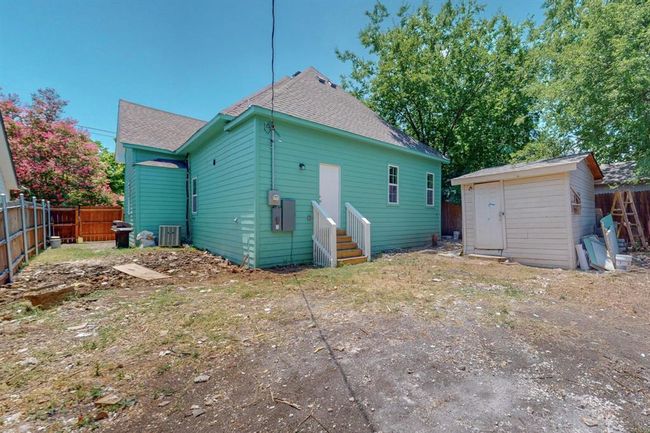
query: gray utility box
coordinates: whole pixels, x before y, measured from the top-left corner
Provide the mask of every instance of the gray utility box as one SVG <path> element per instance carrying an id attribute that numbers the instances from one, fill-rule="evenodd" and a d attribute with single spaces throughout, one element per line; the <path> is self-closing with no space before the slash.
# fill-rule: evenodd
<path id="1" fill-rule="evenodd" d="M 281 199 L 281 206 L 272 208 L 272 231 L 281 232 L 295 231 L 296 217 L 295 199 Z"/>

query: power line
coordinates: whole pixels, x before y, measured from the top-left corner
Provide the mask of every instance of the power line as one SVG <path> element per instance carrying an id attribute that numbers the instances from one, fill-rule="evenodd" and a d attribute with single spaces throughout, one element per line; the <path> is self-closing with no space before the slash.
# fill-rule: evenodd
<path id="1" fill-rule="evenodd" d="M 115 135 L 115 131 L 112 131 L 99 128 L 92 127 L 81 125 L 78 126 L 81 128 L 82 128 L 90 130 L 98 131 L 107 133 Z"/>

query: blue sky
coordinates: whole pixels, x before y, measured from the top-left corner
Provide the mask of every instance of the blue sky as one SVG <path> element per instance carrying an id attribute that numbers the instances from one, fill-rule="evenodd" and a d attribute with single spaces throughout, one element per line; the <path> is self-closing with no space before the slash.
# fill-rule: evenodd
<path id="1" fill-rule="evenodd" d="M 122 98 L 158 108 L 207 120 L 213 117 L 218 111 L 270 82 L 270 0 L 213 1 L 193 0 L 20 0 L 0 0 L 0 86 L 4 93 L 16 93 L 25 101 L 37 88 L 54 87 L 69 104 L 65 112 L 84 126 L 115 131 L 118 99 Z M 349 66 L 340 62 L 335 55 L 335 48 L 362 51 L 357 36 L 367 22 L 364 12 L 373 6 L 375 0 L 276 0 L 276 75 L 287 75 L 312 65 L 335 81 L 349 70 Z M 542 0 L 493 0 L 485 2 L 487 15 L 501 10 L 517 21 L 530 17 L 540 20 Z M 110 148 L 114 147 L 113 139 L 105 135 L 93 135 Z M 404 1 L 385 0 L 389 9 L 394 12 Z M 435 6 L 440 4 L 440 0 L 430 2 Z"/>

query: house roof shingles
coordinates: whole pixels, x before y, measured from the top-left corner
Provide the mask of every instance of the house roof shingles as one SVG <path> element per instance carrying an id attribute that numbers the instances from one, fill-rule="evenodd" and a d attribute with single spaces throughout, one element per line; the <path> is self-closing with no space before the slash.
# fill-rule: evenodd
<path id="1" fill-rule="evenodd" d="M 352 95 L 343 90 L 314 68 L 311 67 L 290 77 L 284 77 L 275 83 L 275 91 L 274 108 L 277 112 L 404 148 L 416 151 L 439 158 L 446 159 L 438 151 L 416 140 L 387 123 L 368 107 Z M 121 100 L 119 110 L 118 142 L 143 145 L 173 151 L 181 146 L 207 122 L 162 111 Z M 269 85 L 221 111 L 222 114 L 237 117 L 253 105 L 271 110 L 271 86 Z"/>
<path id="2" fill-rule="evenodd" d="M 596 184 L 613 185 L 622 185 L 640 183 L 650 183 L 650 179 L 644 178 L 638 178 L 636 171 L 636 161 L 623 161 L 625 162 L 620 162 L 602 165 L 603 179 Z"/>
<path id="3" fill-rule="evenodd" d="M 117 141 L 121 143 L 140 145 L 172 151 L 179 147 L 200 128 L 207 123 L 201 120 L 160 110 L 123 100 L 119 101 L 118 120 L 119 118 Z"/>
<path id="4" fill-rule="evenodd" d="M 362 136 L 434 156 L 444 158 L 438 151 L 416 140 L 387 123 L 362 102 L 333 83 L 329 79 L 314 68 L 311 67 L 291 77 L 285 77 L 276 83 L 274 106 L 275 111 Z M 221 113 L 237 117 L 253 105 L 271 110 L 271 87 L 267 87 L 225 109 Z"/>

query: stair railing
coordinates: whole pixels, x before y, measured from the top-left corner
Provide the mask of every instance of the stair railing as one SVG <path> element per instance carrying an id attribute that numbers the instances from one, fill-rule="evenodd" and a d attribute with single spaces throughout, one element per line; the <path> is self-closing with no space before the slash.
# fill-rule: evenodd
<path id="1" fill-rule="evenodd" d="M 358 211 L 349 203 L 345 203 L 346 211 L 347 233 L 362 251 L 369 262 L 371 259 L 371 223 Z"/>
<path id="2" fill-rule="evenodd" d="M 313 215 L 313 233 L 312 237 L 313 243 L 313 260 L 315 265 L 326 267 L 337 267 L 337 253 L 336 224 L 332 218 L 328 216 L 324 209 L 315 201 L 312 201 Z"/>

